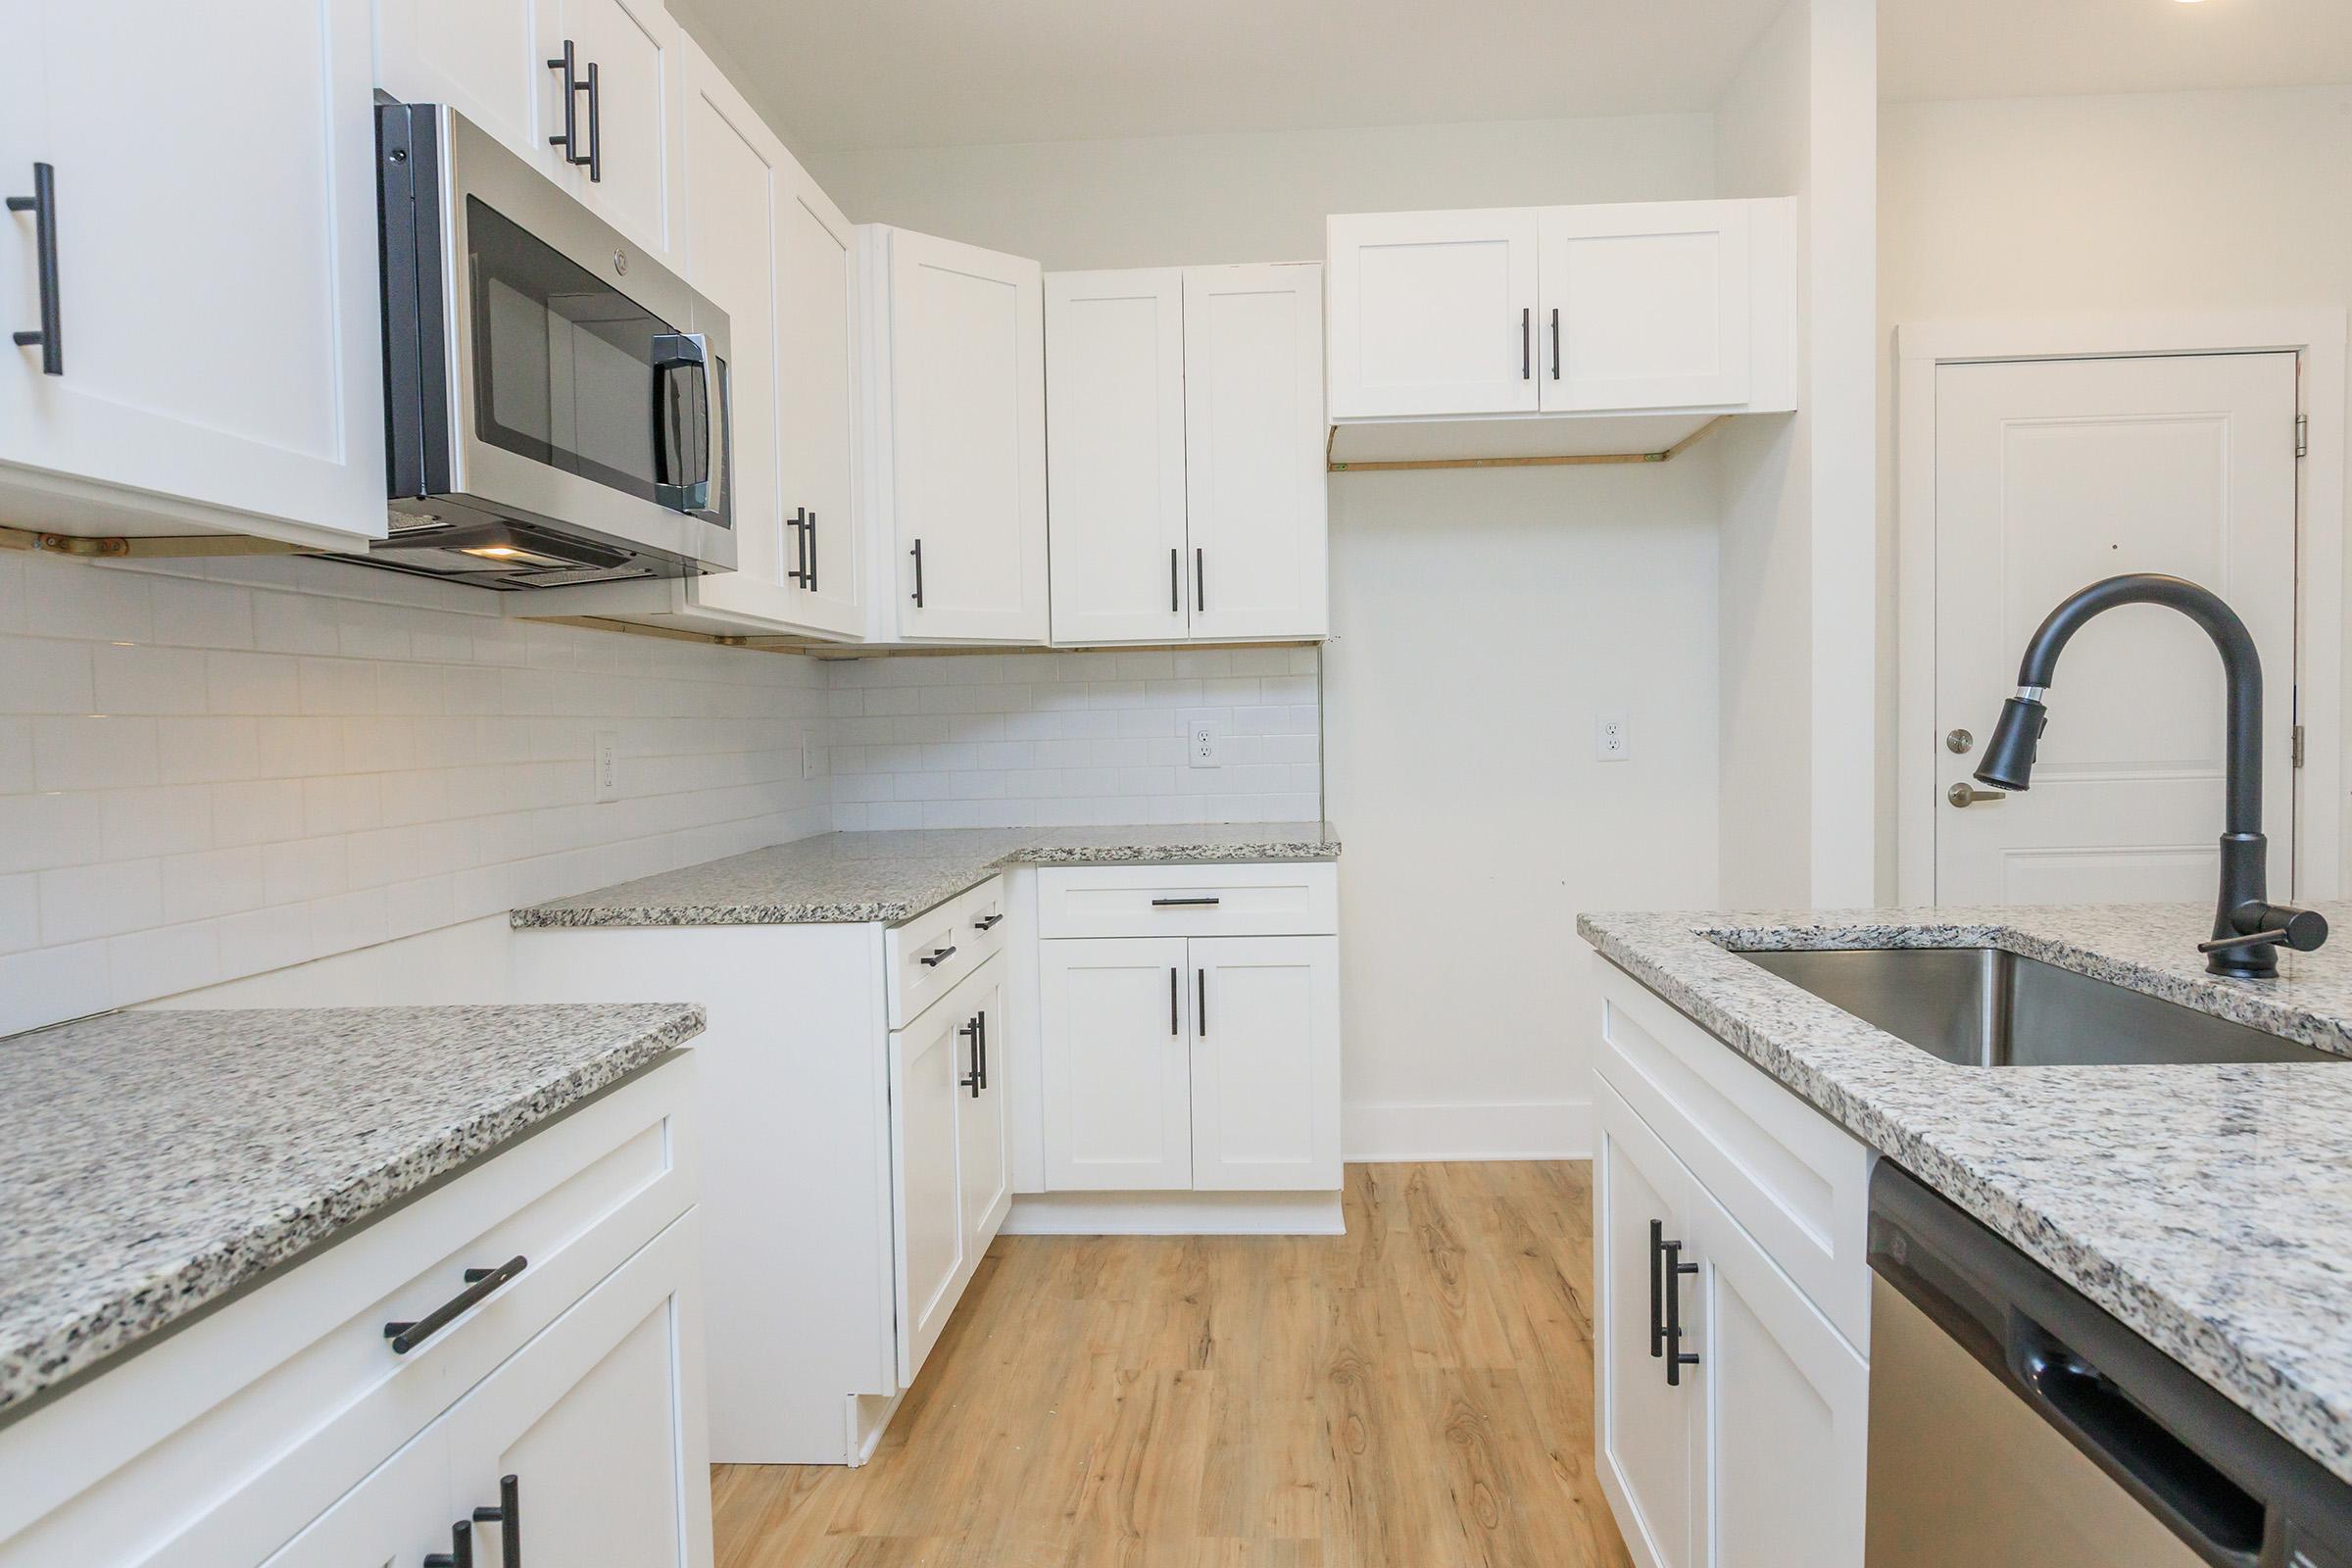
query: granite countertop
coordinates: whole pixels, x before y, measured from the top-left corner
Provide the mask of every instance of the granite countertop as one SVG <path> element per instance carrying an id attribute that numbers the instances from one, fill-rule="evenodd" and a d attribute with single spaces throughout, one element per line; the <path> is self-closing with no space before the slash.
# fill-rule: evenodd
<path id="1" fill-rule="evenodd" d="M 2280 953 L 2281 977 L 2261 983 L 2208 977 L 2193 945 L 2210 933 L 2210 905 L 1747 914 L 1590 914 L 1578 926 L 1598 951 L 1806 1100 L 2082 1291 L 2341 1478 L 2352 1480 L 2352 1063 L 1973 1068 L 1949 1063 L 1891 1037 L 1725 950 L 1994 946 L 2348 1056 L 2352 1044 L 2352 906 L 2323 906 L 2338 939 L 2315 954 Z"/>
<path id="2" fill-rule="evenodd" d="M 24 1402 L 128 1348 L 672 1051 L 704 1028 L 702 1008 L 684 1004 L 122 1011 L 0 1040 L 0 1420 Z"/>
<path id="3" fill-rule="evenodd" d="M 913 917 L 1009 866 L 1336 859 L 1341 845 L 1325 823 L 1273 823 L 853 832 L 815 836 L 513 911 L 515 928 L 894 922 Z"/>

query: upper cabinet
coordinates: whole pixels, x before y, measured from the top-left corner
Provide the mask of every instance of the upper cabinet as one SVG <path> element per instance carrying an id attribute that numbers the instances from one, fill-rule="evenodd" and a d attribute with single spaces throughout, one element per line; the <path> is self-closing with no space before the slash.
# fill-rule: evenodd
<path id="1" fill-rule="evenodd" d="M 1310 638 L 1327 634 L 1321 268 L 1300 264 L 1055 273 L 1046 279 L 1054 636 L 1061 644 Z"/>
<path id="2" fill-rule="evenodd" d="M 1794 408 L 1796 297 L 1789 202 L 1768 199 L 1331 217 L 1331 416 L 1339 425 L 1333 459 L 1415 456 L 1453 458 L 1662 449 L 1720 415 Z M 1439 432 L 1377 427 L 1460 420 L 1490 422 Z M 1530 415 L 1573 417 L 1531 424 Z"/>
<path id="3" fill-rule="evenodd" d="M 378 84 L 402 101 L 447 103 L 537 166 L 664 265 L 681 271 L 685 37 L 659 0 L 377 0 Z"/>
<path id="4" fill-rule="evenodd" d="M 861 459 L 878 550 L 876 636 L 915 641 L 1044 643 L 1049 640 L 1042 272 L 1033 262 L 882 224 L 861 227 L 868 383 Z"/>
<path id="5" fill-rule="evenodd" d="M 117 6 L 39 3 L 8 7 L 0 74 L 0 315 L 17 341 L 0 364 L 0 521 L 76 533 L 244 532 L 331 549 L 384 534 L 386 497 L 368 10 L 357 0 L 255 0 L 229 28 L 210 7 L 142 6 L 134 26 Z M 160 127 L 200 125 L 203 173 Z M 267 91 L 222 90 L 226 83 L 267 83 Z"/>

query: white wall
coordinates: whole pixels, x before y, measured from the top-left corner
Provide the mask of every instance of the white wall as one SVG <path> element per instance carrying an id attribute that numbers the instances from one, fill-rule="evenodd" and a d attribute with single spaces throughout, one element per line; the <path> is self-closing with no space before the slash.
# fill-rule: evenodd
<path id="1" fill-rule="evenodd" d="M 2254 310 L 2352 303 L 2352 86 L 1887 105 L 1881 112 L 1881 336 L 1905 322 Z M 1884 602 L 1893 605 L 1892 489 L 1884 485 Z M 1883 641 L 1882 714 L 1892 722 L 1892 642 Z M 1891 463 L 1893 398 L 1882 397 L 1882 450 Z M 1890 788 L 1881 799 L 1888 818 L 1893 808 Z"/>
<path id="2" fill-rule="evenodd" d="M 1714 458 L 1702 450 L 1664 467 L 1343 475 L 1332 486 L 1333 642 L 1326 652 L 1326 797 L 1344 843 L 1346 1069 L 1349 1157 L 1574 1152 L 1586 1148 L 1587 1023 L 1595 1008 L 1571 924 L 1579 908 L 1715 903 Z M 1710 196 L 1716 144 L 1710 116 L 1679 116 L 861 153 L 808 159 L 812 172 L 855 220 L 892 221 L 1040 258 L 1050 270 L 1320 257 L 1330 212 Z M 1592 723 L 1605 705 L 1628 712 L 1636 759 L 1605 766 L 1593 760 Z"/>
<path id="3" fill-rule="evenodd" d="M 321 561 L 260 560 L 150 570 L 0 551 L 0 1034 L 432 930 L 534 901 L 823 830 L 829 814 L 824 782 L 800 780 L 800 732 L 824 724 L 824 671 L 808 660 L 502 620 L 501 597 Z M 600 730 L 619 736 L 621 799 L 593 804 L 591 742 Z"/>
<path id="4" fill-rule="evenodd" d="M 841 832 L 902 828 L 1315 820 L 1321 819 L 1319 654 L 1313 649 L 1201 649 L 1194 650 L 900 658 L 837 662 L 829 666 L 833 818 Z M 1222 733 L 1216 767 L 1192 767 L 1184 738 L 1195 718 L 1216 723 Z"/>

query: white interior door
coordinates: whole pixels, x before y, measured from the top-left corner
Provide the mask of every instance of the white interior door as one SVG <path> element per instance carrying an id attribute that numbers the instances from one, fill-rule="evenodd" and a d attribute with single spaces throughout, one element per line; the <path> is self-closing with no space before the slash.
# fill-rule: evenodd
<path id="1" fill-rule="evenodd" d="M 1189 629 L 1194 639 L 1319 637 L 1328 632 L 1327 480 L 1324 441 L 1322 270 L 1312 265 L 1261 265 L 1187 269 L 1183 277 L 1185 440 L 1193 600 Z"/>
<path id="2" fill-rule="evenodd" d="M 1176 268 L 1054 273 L 1046 277 L 1049 510 L 1052 526 L 1053 632 L 1056 642 L 1081 644 L 1184 640 L 1191 569 L 1187 557 L 1185 274 Z"/>
<path id="3" fill-rule="evenodd" d="M 1040 944 L 1045 1180 L 1050 1191 L 1187 1190 L 1193 1185 L 1189 1044 L 1193 987 L 1184 938 L 1052 940 Z"/>
<path id="4" fill-rule="evenodd" d="M 890 230 L 889 249 L 892 482 L 901 586 L 898 625 L 906 638 L 1043 642 L 1049 637 L 1045 466 L 1042 270 L 1032 262 L 910 231 Z"/>
<path id="5" fill-rule="evenodd" d="M 2264 807 L 2274 891 L 2291 887 L 2296 502 L 2296 356 L 2282 353 L 1945 365 L 1936 371 L 1936 902 L 1961 905 L 2211 899 L 2223 814 L 2224 678 L 2211 641 L 2187 619 L 2161 607 L 2132 606 L 2097 617 L 2072 640 L 2058 666 L 2031 792 L 1955 807 L 1948 792 L 1971 779 L 2034 629 L 2068 593 L 2118 572 L 2158 571 L 2192 579 L 2222 595 L 2249 626 L 2263 660 L 2266 693 Z"/>
<path id="6" fill-rule="evenodd" d="M 1323 936 L 1199 938 L 1190 940 L 1193 980 L 1192 1113 L 1193 1184 L 1196 1190 L 1335 1190 L 1343 1184 L 1338 1120 L 1340 1063 L 1338 938 Z"/>
<path id="7" fill-rule="evenodd" d="M 1328 220 L 1327 253 L 1330 267 L 1330 414 L 1333 418 L 1532 412 L 1539 406 L 1534 367 L 1537 295 L 1537 209 L 1494 209 L 1336 216 Z"/>
<path id="8" fill-rule="evenodd" d="M 1748 396 L 1751 352 L 1749 205 L 1739 200 L 1573 206 L 1546 209 L 1542 218 L 1538 376 L 1541 406 L 1546 412 L 1713 406 L 1744 403 Z"/>

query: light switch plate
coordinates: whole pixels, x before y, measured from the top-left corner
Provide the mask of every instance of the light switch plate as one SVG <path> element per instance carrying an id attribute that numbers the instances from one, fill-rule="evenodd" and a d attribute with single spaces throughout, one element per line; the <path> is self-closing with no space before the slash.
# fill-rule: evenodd
<path id="1" fill-rule="evenodd" d="M 617 753 L 618 737 L 616 732 L 602 731 L 595 734 L 593 753 L 594 780 L 594 800 L 599 803 L 613 802 L 619 798 L 619 776 Z"/>

